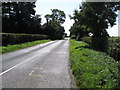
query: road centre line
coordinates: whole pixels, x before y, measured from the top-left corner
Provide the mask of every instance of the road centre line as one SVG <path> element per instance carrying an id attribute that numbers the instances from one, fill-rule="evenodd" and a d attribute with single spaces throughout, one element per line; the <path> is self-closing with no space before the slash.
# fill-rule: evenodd
<path id="1" fill-rule="evenodd" d="M 33 75 L 31 74 L 36 70 L 32 70 L 29 74 L 29 75 Z"/>

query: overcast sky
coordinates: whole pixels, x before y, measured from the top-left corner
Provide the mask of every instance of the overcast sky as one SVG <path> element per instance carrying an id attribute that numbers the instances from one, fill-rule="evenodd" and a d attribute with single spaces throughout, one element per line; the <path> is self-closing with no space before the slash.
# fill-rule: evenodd
<path id="1" fill-rule="evenodd" d="M 68 35 L 69 34 L 69 30 L 72 25 L 74 22 L 74 21 L 69 19 L 68 15 L 71 14 L 69 15 L 73 15 L 73 12 L 74 10 L 79 8 L 79 4 L 83 1 L 81 0 L 63 0 L 65 1 L 61 0 L 37 0 L 36 5 L 36 9 L 35 7 L 36 13 L 36 14 L 40 14 L 42 18 L 42 23 L 45 23 L 46 21 L 44 17 L 46 14 L 51 14 L 51 9 L 58 9 L 64 11 L 66 15 L 66 20 L 64 24 L 63 25 L 65 29 L 65 31 Z M 117 25 L 116 25 L 112 28 L 110 28 L 107 30 L 110 36 L 118 36 L 118 22 L 117 20 Z"/>

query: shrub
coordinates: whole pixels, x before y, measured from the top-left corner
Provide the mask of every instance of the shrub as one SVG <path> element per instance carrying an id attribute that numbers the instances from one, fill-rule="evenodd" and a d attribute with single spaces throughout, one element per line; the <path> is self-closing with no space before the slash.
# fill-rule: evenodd
<path id="1" fill-rule="evenodd" d="M 107 53 L 111 56 L 113 57 L 118 61 L 120 61 L 120 38 L 119 37 L 117 38 L 109 38 L 109 41 Z"/>
<path id="2" fill-rule="evenodd" d="M 95 49 L 106 52 L 106 51 L 108 47 L 108 38 L 106 37 L 92 37 L 91 40 L 92 38 L 91 42 L 91 46 Z"/>
<path id="3" fill-rule="evenodd" d="M 81 40 L 90 45 L 95 49 L 103 51 L 110 55 L 110 56 L 114 58 L 118 61 L 120 61 L 120 37 L 112 37 L 108 38 L 100 37 L 102 38 L 90 37 L 84 37 L 82 38 L 81 39 Z"/>
<path id="4" fill-rule="evenodd" d="M 92 39 L 92 37 L 82 37 L 81 40 L 90 45 L 91 45 Z"/>
<path id="5" fill-rule="evenodd" d="M 48 39 L 47 35 L 31 34 L 12 34 L 8 33 L 10 34 L 2 34 L 2 46 L 5 46 L 10 45 L 23 43 L 28 42 L 39 40 L 41 40 Z"/>
<path id="6" fill-rule="evenodd" d="M 75 35 L 71 35 L 70 38 L 72 39 L 76 39 L 76 36 Z"/>

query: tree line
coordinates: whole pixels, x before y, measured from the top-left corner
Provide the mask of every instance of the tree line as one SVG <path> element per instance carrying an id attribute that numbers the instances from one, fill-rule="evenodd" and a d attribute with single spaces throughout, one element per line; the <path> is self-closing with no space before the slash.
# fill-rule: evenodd
<path id="1" fill-rule="evenodd" d="M 113 27 L 116 23 L 117 11 L 118 10 L 120 9 L 120 2 L 82 2 L 82 3 L 79 8 L 79 10 L 75 10 L 73 16 L 69 15 L 71 16 L 69 17 L 75 21 L 73 25 L 70 29 L 70 36 L 78 40 L 79 40 L 83 37 L 88 36 L 90 36 L 91 33 L 92 39 L 92 46 L 99 48 L 104 49 L 105 46 L 107 42 L 107 37 L 109 37 L 109 35 L 107 31 L 105 30 L 109 28 L 109 27 Z M 104 45 L 101 45 L 102 44 Z"/>
<path id="2" fill-rule="evenodd" d="M 79 37 L 88 36 L 89 32 L 90 33 L 94 34 L 92 35 L 96 37 L 102 37 L 100 36 L 104 37 L 109 36 L 106 30 L 109 26 L 112 27 L 116 24 L 117 10 L 119 10 L 120 6 L 120 3 L 118 2 L 84 2 L 80 5 L 79 10 L 75 10 L 73 16 L 71 16 L 69 17 L 75 21 L 73 25 L 70 30 L 71 34 L 71 35 L 75 35 L 76 37 L 79 36 Z"/>
<path id="3" fill-rule="evenodd" d="M 3 2 L 2 5 L 2 32 L 5 33 L 17 33 L 34 34 L 41 34 L 48 35 L 50 39 L 61 39 L 63 36 L 65 31 L 63 26 L 62 28 L 62 25 L 65 21 L 65 15 L 64 11 L 63 11 L 56 9 L 51 9 L 52 13 L 51 15 L 49 14 L 48 13 L 45 17 L 47 22 L 43 25 L 41 25 L 41 15 L 35 15 L 35 10 L 33 9 L 37 6 L 35 6 L 35 2 Z"/>

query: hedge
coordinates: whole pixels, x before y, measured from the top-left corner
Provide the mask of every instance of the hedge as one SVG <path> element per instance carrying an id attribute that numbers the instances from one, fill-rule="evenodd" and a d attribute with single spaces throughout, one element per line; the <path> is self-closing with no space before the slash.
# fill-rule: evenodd
<path id="1" fill-rule="evenodd" d="M 48 36 L 46 35 L 32 34 L 16 34 L 6 33 L 8 34 L 4 33 L 1 33 L 2 37 L 2 46 L 5 46 L 10 45 L 23 43 L 28 42 L 39 40 L 49 39 L 48 38 Z"/>
<path id="2" fill-rule="evenodd" d="M 118 38 L 109 38 L 108 43 L 109 41 L 108 45 L 108 49 L 107 52 L 110 56 L 114 57 L 117 61 L 120 61 L 120 37 Z"/>
<path id="3" fill-rule="evenodd" d="M 107 39 L 105 38 L 97 38 L 95 39 L 97 40 L 93 42 L 92 38 L 93 37 L 84 37 L 82 38 L 81 39 L 81 40 L 87 43 L 92 46 L 92 47 L 98 49 L 96 50 L 101 50 L 105 52 L 116 59 L 118 61 L 120 61 L 120 37 L 113 37 L 115 38 L 111 37 Z M 99 46 L 95 45 L 93 45 L 95 43 L 97 42 Z M 93 43 L 92 45 L 92 41 Z M 105 50 L 102 50 L 103 49 Z"/>

